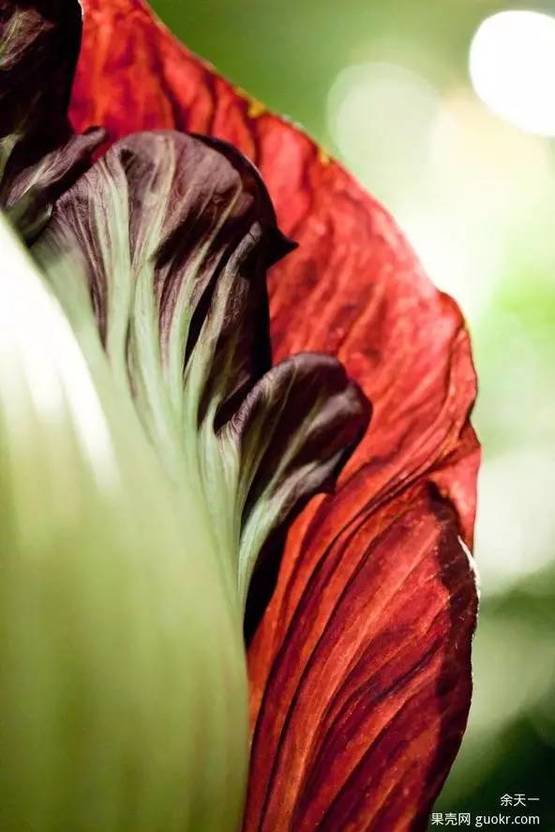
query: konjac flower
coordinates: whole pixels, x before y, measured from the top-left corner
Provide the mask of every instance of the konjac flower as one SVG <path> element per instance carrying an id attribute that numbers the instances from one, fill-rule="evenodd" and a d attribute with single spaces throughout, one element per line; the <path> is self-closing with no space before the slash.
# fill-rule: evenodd
<path id="1" fill-rule="evenodd" d="M 109 478 L 96 476 L 99 449 L 70 451 L 88 408 L 59 406 L 57 422 L 36 396 L 26 404 L 32 441 L 17 445 L 9 424 L 3 444 L 26 462 L 6 468 L 6 484 L 20 520 L 9 524 L 13 566 L 3 589 L 9 674 L 6 745 L 18 764 L 2 786 L 1 811 L 12 829 L 231 830 L 259 830 L 397 830 L 422 828 L 460 744 L 470 701 L 470 643 L 477 611 L 471 555 L 478 449 L 468 418 L 476 388 L 466 330 L 454 302 L 431 287 L 388 215 L 304 135 L 237 91 L 173 40 L 140 0 L 85 0 L 83 42 L 71 99 L 69 93 L 81 31 L 76 2 L 34 2 L 1 11 L 0 202 L 29 248 L 34 266 L 7 230 L 4 235 L 18 265 L 13 278 L 1 256 L 12 305 L 18 274 L 46 310 L 42 330 L 62 328 L 84 385 L 110 448 Z M 62 351 L 53 346 L 44 359 L 63 390 L 72 389 Z M 36 493 L 16 485 L 32 477 L 35 464 L 43 484 L 54 483 L 36 519 Z M 247 753 L 247 699 L 243 627 L 247 638 L 252 742 Z M 28 341 L 18 328 L 11 328 L 10 355 L 18 355 Z M 30 362 L 16 375 L 21 389 L 32 388 Z M 22 454 L 51 441 L 59 454 Z M 0 396 L 8 403 L 11 389 L 0 380 Z M 48 591 L 51 572 L 60 591 Z M 12 406 L 14 426 L 23 411 Z"/>

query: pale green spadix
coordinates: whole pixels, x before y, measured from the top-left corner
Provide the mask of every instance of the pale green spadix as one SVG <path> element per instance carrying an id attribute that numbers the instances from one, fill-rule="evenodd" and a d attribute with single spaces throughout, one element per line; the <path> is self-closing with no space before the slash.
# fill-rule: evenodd
<path id="1" fill-rule="evenodd" d="M 170 483 L 131 408 L 119 393 L 101 353 L 89 354 L 89 367 L 63 312 L 4 220 L 0 223 L 0 520 L 2 576 L 0 587 L 0 654 L 2 681 L 0 688 L 0 828 L 6 832 L 187 830 L 236 830 L 240 822 L 247 763 L 246 686 L 241 621 L 229 599 L 212 538 L 193 494 Z"/>

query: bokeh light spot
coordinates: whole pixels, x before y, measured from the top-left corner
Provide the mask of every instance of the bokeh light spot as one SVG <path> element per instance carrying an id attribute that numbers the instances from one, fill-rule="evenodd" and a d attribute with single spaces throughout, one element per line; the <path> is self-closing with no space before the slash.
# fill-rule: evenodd
<path id="1" fill-rule="evenodd" d="M 542 135 L 555 136 L 555 97 L 553 93 L 553 79 L 555 75 L 555 17 L 539 12 L 522 10 L 502 11 L 486 19 L 479 27 L 472 41 L 469 58 L 469 72 L 475 91 L 485 104 L 499 116 L 523 130 Z"/>

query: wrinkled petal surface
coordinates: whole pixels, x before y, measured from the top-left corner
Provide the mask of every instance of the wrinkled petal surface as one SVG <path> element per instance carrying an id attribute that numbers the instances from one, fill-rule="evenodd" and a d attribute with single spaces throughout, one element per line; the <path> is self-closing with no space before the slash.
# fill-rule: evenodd
<path id="1" fill-rule="evenodd" d="M 255 708 L 258 714 L 253 743 L 253 759 L 257 776 L 251 779 L 247 829 L 337 830 L 410 829 L 425 826 L 426 815 L 461 739 L 471 685 L 467 669 L 476 607 L 473 572 L 459 540 L 453 511 L 432 490 L 417 486 L 372 512 L 365 512 L 326 543 L 326 528 L 314 521 L 306 532 L 302 553 L 281 600 L 279 614 L 274 617 L 274 639 L 257 639 L 250 655 L 251 665 L 271 663 L 271 672 L 262 690 L 255 690 Z M 345 491 L 330 504 L 326 522 L 343 522 Z"/>
<path id="2" fill-rule="evenodd" d="M 76 127 L 102 122 L 114 139 L 136 129 L 169 127 L 206 133 L 233 143 L 259 166 L 275 205 L 280 228 L 299 243 L 299 249 L 275 267 L 269 286 L 273 350 L 279 359 L 303 349 L 330 352 L 340 358 L 374 405 L 373 424 L 345 470 L 337 495 L 311 504 L 297 520 L 288 538 L 274 595 L 249 650 L 254 730 L 246 829 L 402 830 L 424 828 L 426 813 L 447 774 L 465 726 L 470 699 L 470 640 L 475 618 L 476 599 L 472 569 L 459 538 L 472 545 L 478 446 L 468 418 L 476 392 L 467 331 L 457 306 L 429 283 L 389 215 L 302 133 L 246 97 L 182 47 L 153 18 L 141 0 L 86 0 L 84 47 L 72 107 Z"/>

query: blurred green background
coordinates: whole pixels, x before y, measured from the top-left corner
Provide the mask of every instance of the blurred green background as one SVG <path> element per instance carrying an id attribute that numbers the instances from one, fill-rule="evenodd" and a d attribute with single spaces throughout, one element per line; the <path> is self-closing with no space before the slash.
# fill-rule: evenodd
<path id="1" fill-rule="evenodd" d="M 155 0 L 154 6 L 178 35 L 231 79 L 276 110 L 296 120 L 345 163 L 398 218 L 435 282 L 458 299 L 470 323 L 481 387 L 475 422 L 485 450 L 476 551 L 482 578 L 481 619 L 474 650 L 475 692 L 469 728 L 459 757 L 437 806 L 438 811 L 500 812 L 500 795 L 522 793 L 541 800 L 514 811 L 540 813 L 543 829 L 555 830 L 555 523 L 553 493 L 555 489 L 555 162 L 555 19 L 506 15 L 480 27 L 493 14 L 527 6 L 481 0 L 398 0 L 393 4 L 372 0 Z M 555 15 L 555 3 L 527 8 Z"/>

